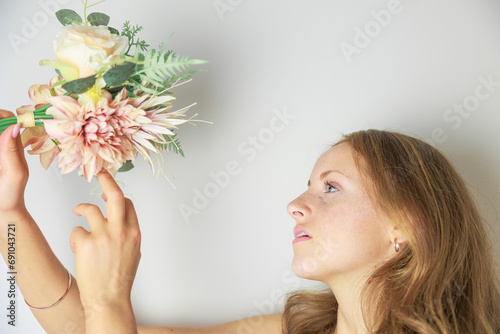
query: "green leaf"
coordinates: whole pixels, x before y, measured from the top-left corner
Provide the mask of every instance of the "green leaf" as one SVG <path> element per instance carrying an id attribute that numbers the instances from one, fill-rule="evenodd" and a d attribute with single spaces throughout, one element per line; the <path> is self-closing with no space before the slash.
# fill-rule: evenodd
<path id="1" fill-rule="evenodd" d="M 57 19 L 65 26 L 74 23 L 83 23 L 83 21 L 80 15 L 75 12 L 74 10 L 66 9 L 62 9 L 56 12 L 56 14 Z"/>
<path id="2" fill-rule="evenodd" d="M 141 81 L 145 81 L 150 84 L 163 89 L 162 82 L 166 82 L 168 77 L 176 76 L 179 73 L 185 72 L 190 66 L 204 64 L 206 61 L 194 59 L 189 60 L 187 56 L 182 57 L 170 51 L 164 52 L 163 50 L 165 46 L 163 45 L 159 52 L 153 49 L 146 54 L 143 67 L 133 75 L 138 75 Z"/>
<path id="3" fill-rule="evenodd" d="M 136 65 L 131 62 L 126 62 L 121 65 L 117 65 L 112 68 L 103 75 L 104 80 L 109 87 L 114 87 L 122 85 L 126 81 L 127 81 L 130 76 L 134 71 Z"/>
<path id="4" fill-rule="evenodd" d="M 42 66 L 49 66 L 59 70 L 60 75 L 66 80 L 70 81 L 75 80 L 78 78 L 78 70 L 70 65 L 60 62 L 56 60 L 40 60 L 39 65 Z"/>
<path id="5" fill-rule="evenodd" d="M 176 133 L 172 136 L 167 134 L 163 134 L 164 137 L 167 142 L 165 144 L 153 143 L 156 149 L 157 148 L 161 150 L 170 151 L 179 154 L 184 157 L 185 157 L 183 151 L 181 147 L 179 138 L 178 138 Z"/>
<path id="6" fill-rule="evenodd" d="M 94 75 L 89 77 L 78 79 L 68 82 L 61 87 L 71 94 L 80 94 L 84 93 L 94 86 L 96 80 L 96 76 Z"/>
<path id="7" fill-rule="evenodd" d="M 126 88 L 126 93 L 127 93 L 126 97 L 129 98 L 136 98 L 140 97 L 138 96 L 131 91 L 132 87 L 124 86 L 118 86 L 120 87 L 115 87 L 109 88 L 106 90 L 110 93 L 111 93 L 113 99 L 115 98 L 117 94 L 121 92 L 124 89 L 122 88 Z"/>
<path id="8" fill-rule="evenodd" d="M 120 35 L 119 31 L 117 29 L 110 27 L 108 27 L 108 31 L 109 30 L 111 34 Z"/>
<path id="9" fill-rule="evenodd" d="M 132 160 L 128 160 L 119 168 L 118 172 L 125 172 L 129 171 L 134 168 L 134 166 L 131 161 Z"/>
<path id="10" fill-rule="evenodd" d="M 94 12 L 94 13 L 89 14 L 87 18 L 88 22 L 93 26 L 101 26 L 99 25 L 107 26 L 110 20 L 110 17 L 107 15 L 103 13 L 98 12 Z"/>

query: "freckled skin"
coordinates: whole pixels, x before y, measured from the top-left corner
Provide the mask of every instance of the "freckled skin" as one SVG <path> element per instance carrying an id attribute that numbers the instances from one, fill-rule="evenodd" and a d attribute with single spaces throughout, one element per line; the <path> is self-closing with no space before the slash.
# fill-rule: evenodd
<path id="1" fill-rule="evenodd" d="M 295 219 L 297 224 L 302 224 L 310 233 L 313 239 L 294 244 L 294 257 L 292 266 L 295 273 L 300 277 L 322 281 L 327 283 L 340 277 L 355 279 L 366 275 L 386 258 L 394 252 L 391 233 L 394 228 L 392 222 L 376 209 L 367 193 L 360 175 L 357 170 L 350 146 L 346 144 L 340 144 L 330 149 L 319 158 L 310 176 L 310 185 L 305 192 L 289 204 L 288 209 L 289 214 Z M 330 172 L 321 180 L 322 174 L 334 169 L 339 172 Z"/>

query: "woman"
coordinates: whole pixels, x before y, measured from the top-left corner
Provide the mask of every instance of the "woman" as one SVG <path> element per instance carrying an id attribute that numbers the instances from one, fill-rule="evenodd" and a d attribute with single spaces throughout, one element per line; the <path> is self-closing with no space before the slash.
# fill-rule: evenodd
<path id="1" fill-rule="evenodd" d="M 161 327 L 139 327 L 138 333 L 239 333 L 242 322 L 254 324 L 253 333 L 262 333 L 500 333 L 500 294 L 489 242 L 477 210 L 463 182 L 449 163 L 438 151 L 419 140 L 396 133 L 370 130 L 347 135 L 319 158 L 311 174 L 306 191 L 288 206 L 288 212 L 296 220 L 293 265 L 294 272 L 301 277 L 325 282 L 331 288 L 325 292 L 297 292 L 290 295 L 283 314 L 269 315 L 253 321 L 239 321 L 217 326 L 196 329 Z M 88 218 L 91 233 L 77 227 L 71 234 L 71 245 L 76 257 L 76 281 L 70 286 L 67 272 L 53 254 L 24 205 L 23 194 L 28 177 L 28 171 L 20 140 L 16 137 L 20 129 L 11 127 L 0 136 L 0 192 L 2 196 L 0 226 L 0 246 L 5 259 L 7 223 L 14 222 L 24 230 L 18 241 L 19 257 L 25 260 L 18 264 L 18 284 L 29 305 L 51 306 L 45 310 L 33 309 L 34 314 L 47 332 L 136 333 L 135 319 L 130 301 L 130 292 L 140 256 L 140 233 L 133 205 L 122 193 L 109 174 L 101 172 L 97 177 L 103 188 L 107 207 L 107 218 L 92 204 L 80 204 L 73 211 Z M 0 117 L 11 116 L 7 111 L 0 111 Z"/>

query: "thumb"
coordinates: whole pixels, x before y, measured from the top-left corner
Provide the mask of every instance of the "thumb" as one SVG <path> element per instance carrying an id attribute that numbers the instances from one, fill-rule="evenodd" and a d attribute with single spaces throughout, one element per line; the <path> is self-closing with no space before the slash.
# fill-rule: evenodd
<path id="1" fill-rule="evenodd" d="M 89 234 L 89 232 L 82 227 L 80 226 L 76 226 L 72 231 L 70 237 L 70 246 L 73 253 L 77 253 L 76 252 L 78 248 L 84 240 Z"/>

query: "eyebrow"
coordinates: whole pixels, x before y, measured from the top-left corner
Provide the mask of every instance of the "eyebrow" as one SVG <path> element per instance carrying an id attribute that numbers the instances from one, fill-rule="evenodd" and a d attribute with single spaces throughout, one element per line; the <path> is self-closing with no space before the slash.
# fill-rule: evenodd
<path id="1" fill-rule="evenodd" d="M 320 180 L 324 180 L 330 173 L 336 173 L 340 174 L 346 178 L 350 178 L 348 176 L 338 170 L 328 170 L 320 174 Z M 309 179 L 307 185 L 309 187 L 311 186 L 311 182 Z"/>

